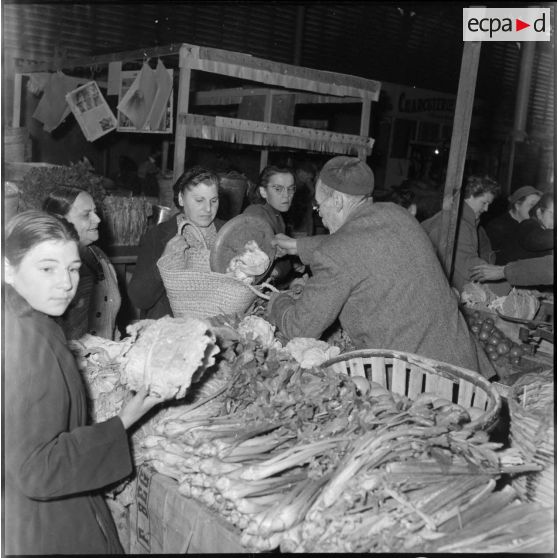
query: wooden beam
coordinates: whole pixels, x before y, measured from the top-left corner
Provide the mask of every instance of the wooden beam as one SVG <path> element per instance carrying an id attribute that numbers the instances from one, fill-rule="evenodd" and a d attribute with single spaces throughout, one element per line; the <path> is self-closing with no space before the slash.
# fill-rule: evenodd
<path id="1" fill-rule="evenodd" d="M 230 88 L 195 92 L 193 100 L 196 105 L 212 105 L 239 104 L 244 97 L 253 96 L 261 96 L 270 93 L 272 96 L 277 95 L 293 95 L 295 100 L 295 104 L 310 104 L 359 103 L 363 101 L 358 97 L 342 97 L 331 95 L 323 95 L 312 93 L 304 93 L 292 91 L 287 91 L 281 88 L 276 89 L 260 88 Z"/>
<path id="2" fill-rule="evenodd" d="M 461 195 L 461 189 L 473 107 L 481 45 L 481 42 L 465 42 L 463 52 L 453 125 L 444 192 L 440 233 L 440 240 L 447 239 L 444 256 L 443 264 L 447 275 L 450 280 L 453 270 L 453 256 Z"/>
<path id="3" fill-rule="evenodd" d="M 179 83 L 177 109 L 177 114 L 188 111 L 190 91 L 191 71 L 187 61 L 191 53 L 186 49 L 182 47 L 180 51 L 179 70 Z M 176 118 L 176 124 L 173 169 L 173 182 L 176 182 L 184 171 L 185 166 L 186 144 L 187 131 L 184 119 Z"/>
<path id="4" fill-rule="evenodd" d="M 39 72 L 48 71 L 67 70 L 80 67 L 85 67 L 108 64 L 109 62 L 118 61 L 128 62 L 133 61 L 141 62 L 145 59 L 175 55 L 179 54 L 182 43 L 175 43 L 168 45 L 142 49 L 117 52 L 91 56 L 67 57 L 57 62 L 52 61 L 37 63 L 30 62 L 20 63 L 16 62 L 18 70 L 22 73 L 29 72 Z"/>
<path id="5" fill-rule="evenodd" d="M 377 101 L 381 86 L 380 82 L 345 74 L 318 70 L 276 62 L 251 56 L 243 53 L 205 47 L 196 47 L 192 45 L 182 45 L 198 55 L 190 58 L 191 69 L 201 70 L 264 83 L 292 89 L 300 89 L 319 93 L 343 96 L 352 96 L 366 98 Z"/>
<path id="6" fill-rule="evenodd" d="M 257 121 L 192 114 L 179 114 L 177 122 L 188 131 L 188 136 L 202 139 L 260 146 L 279 147 L 285 147 L 332 153 L 357 154 L 361 152 L 370 153 L 374 142 L 373 138 L 367 138 L 356 135 L 345 134 L 287 125 Z"/>

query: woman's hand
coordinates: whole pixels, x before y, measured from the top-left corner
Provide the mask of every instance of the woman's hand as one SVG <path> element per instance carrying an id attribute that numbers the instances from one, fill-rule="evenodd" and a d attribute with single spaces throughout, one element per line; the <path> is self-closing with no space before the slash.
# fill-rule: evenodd
<path id="1" fill-rule="evenodd" d="M 297 255 L 297 240 L 281 233 L 277 233 L 271 242 L 273 246 L 277 246 L 277 259 L 285 255 Z"/>
<path id="2" fill-rule="evenodd" d="M 155 406 L 163 401 L 162 398 L 149 395 L 146 388 L 144 387 L 137 392 L 126 402 L 118 415 L 124 425 L 125 429 L 129 428 Z"/>
<path id="3" fill-rule="evenodd" d="M 488 281 L 494 281 L 506 278 L 505 277 L 504 270 L 504 266 L 500 266 L 488 264 L 480 264 L 471 268 L 470 273 L 470 277 L 472 280 L 481 282 Z"/>

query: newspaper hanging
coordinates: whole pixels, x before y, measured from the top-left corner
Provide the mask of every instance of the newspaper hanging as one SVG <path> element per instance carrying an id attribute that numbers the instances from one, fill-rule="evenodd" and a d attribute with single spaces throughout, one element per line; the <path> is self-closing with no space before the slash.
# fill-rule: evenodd
<path id="1" fill-rule="evenodd" d="M 117 128 L 117 121 L 108 104 L 102 94 L 96 81 L 91 81 L 66 94 L 66 100 L 72 111 L 85 136 L 88 141 L 93 141 Z"/>
<path id="2" fill-rule="evenodd" d="M 155 70 L 151 69 L 146 62 L 140 71 L 120 71 L 121 79 L 117 108 L 118 122 L 116 130 L 126 132 L 153 133 L 173 133 L 173 97 L 172 93 L 173 79 L 173 70 L 165 68 L 160 59 Z"/>

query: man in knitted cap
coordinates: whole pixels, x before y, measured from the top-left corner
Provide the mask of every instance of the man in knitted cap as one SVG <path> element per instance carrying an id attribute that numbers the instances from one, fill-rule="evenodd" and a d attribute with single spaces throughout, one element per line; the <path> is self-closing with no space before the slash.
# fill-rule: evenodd
<path id="1" fill-rule="evenodd" d="M 398 350 L 413 353 L 480 372 L 487 378 L 496 374 L 483 350 L 471 334 L 458 308 L 458 301 L 447 280 L 428 237 L 414 217 L 405 209 L 393 203 L 374 203 L 371 196 L 374 188 L 374 174 L 365 162 L 353 157 L 339 156 L 328 161 L 320 171 L 316 186 L 316 207 L 330 234 L 292 239 L 284 235 L 276 235 L 275 242 L 281 253 L 297 254 L 303 263 L 310 267 L 312 275 L 297 295 L 283 293 L 272 295 L 268 308 L 268 318 L 286 338 L 306 337 L 319 338 L 337 318 L 356 349 L 375 348 Z"/>

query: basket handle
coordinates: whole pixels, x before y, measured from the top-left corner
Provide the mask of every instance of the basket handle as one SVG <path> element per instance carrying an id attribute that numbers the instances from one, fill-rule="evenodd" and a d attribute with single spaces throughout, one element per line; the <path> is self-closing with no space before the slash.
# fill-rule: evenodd
<path id="1" fill-rule="evenodd" d="M 186 221 L 179 225 L 179 234 L 183 236 L 186 226 L 190 226 L 194 232 L 194 234 L 202 243 L 204 247 L 208 250 L 210 249 L 208 245 L 207 241 L 205 237 L 199 228 L 191 222 Z"/>
<path id="2" fill-rule="evenodd" d="M 270 298 L 269 296 L 264 294 L 257 288 L 247 283 L 246 282 L 246 286 L 259 297 L 265 300 L 269 300 Z M 280 292 L 277 288 L 270 284 L 266 282 L 263 283 L 259 285 L 260 290 L 261 289 L 267 288 L 268 289 L 272 292 Z"/>

